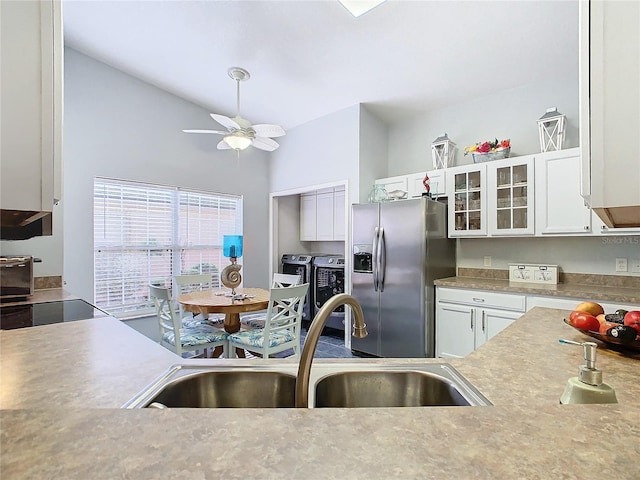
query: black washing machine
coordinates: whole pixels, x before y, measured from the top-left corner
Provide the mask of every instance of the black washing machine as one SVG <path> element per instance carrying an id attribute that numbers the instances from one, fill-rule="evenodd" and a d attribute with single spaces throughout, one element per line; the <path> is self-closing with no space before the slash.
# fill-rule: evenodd
<path id="1" fill-rule="evenodd" d="M 302 283 L 309 283 L 309 289 L 307 293 L 303 310 L 303 320 L 308 321 L 312 321 L 314 317 L 314 313 L 312 308 L 313 302 L 312 267 L 314 255 L 310 254 L 284 254 L 281 259 L 281 264 L 280 273 L 298 275 L 301 277 Z"/>
<path id="2" fill-rule="evenodd" d="M 313 261 L 313 281 L 314 317 L 325 303 L 333 296 L 345 292 L 345 281 L 344 277 L 345 269 L 345 261 L 343 255 L 326 255 L 322 256 L 316 256 Z M 325 326 L 344 331 L 345 307 L 343 304 L 334 310 L 327 321 Z"/>

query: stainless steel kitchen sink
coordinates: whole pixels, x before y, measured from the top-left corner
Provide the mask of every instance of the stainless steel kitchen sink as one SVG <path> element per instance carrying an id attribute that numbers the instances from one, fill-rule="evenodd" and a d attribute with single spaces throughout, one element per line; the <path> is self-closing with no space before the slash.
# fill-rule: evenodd
<path id="1" fill-rule="evenodd" d="M 122 408 L 142 408 L 146 407 L 169 408 L 293 408 L 295 404 L 295 396 L 296 374 L 253 368 L 243 369 L 236 368 L 230 369 L 219 368 L 211 369 L 199 367 L 175 366 L 166 374 L 125 404 Z"/>
<path id="2" fill-rule="evenodd" d="M 349 371 L 332 374 L 321 379 L 316 383 L 314 407 L 356 408 L 361 407 L 419 407 L 488 405 L 488 400 L 483 397 L 462 377 L 449 375 L 450 371 L 442 370 L 442 365 L 434 365 L 433 371 L 411 370 L 413 371 L 399 370 Z"/>
<path id="3" fill-rule="evenodd" d="M 441 363 L 427 363 L 417 365 L 355 362 L 314 364 L 310 380 L 309 404 L 312 408 L 402 407 L 466 406 L 492 405 L 489 401 L 449 364 Z M 293 408 L 295 404 L 295 395 L 297 364 L 270 363 L 263 365 L 239 366 L 175 365 L 125 404 L 121 408 Z"/>

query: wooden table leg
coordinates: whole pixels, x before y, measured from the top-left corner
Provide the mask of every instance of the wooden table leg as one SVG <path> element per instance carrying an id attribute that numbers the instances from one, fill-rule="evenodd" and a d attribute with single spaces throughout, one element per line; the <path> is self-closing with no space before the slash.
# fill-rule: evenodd
<path id="1" fill-rule="evenodd" d="M 211 354 L 211 357 L 209 358 L 218 358 L 222 355 L 223 351 L 223 347 L 222 346 L 219 346 L 215 347 Z"/>
<path id="2" fill-rule="evenodd" d="M 235 333 L 239 331 L 241 326 L 240 321 L 240 313 L 226 313 L 224 321 L 224 328 L 227 333 Z M 245 350 L 241 348 L 236 348 L 236 356 L 239 358 L 246 358 Z"/>
<path id="3" fill-rule="evenodd" d="M 224 328 L 227 333 L 237 333 L 240 329 L 240 313 L 226 313 L 224 321 Z"/>

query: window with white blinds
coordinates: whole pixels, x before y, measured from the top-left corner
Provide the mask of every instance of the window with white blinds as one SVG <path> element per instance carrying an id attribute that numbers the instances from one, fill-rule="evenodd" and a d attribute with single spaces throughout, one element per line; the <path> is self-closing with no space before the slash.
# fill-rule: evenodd
<path id="1" fill-rule="evenodd" d="M 242 234 L 242 197 L 191 191 L 176 188 L 96 178 L 94 182 L 94 289 L 96 305 L 119 317 L 142 315 L 152 311 L 148 296 L 149 282 L 170 285 L 174 275 L 190 273 L 211 273 L 218 284 L 220 272 L 229 261 L 222 254 L 223 235 Z"/>

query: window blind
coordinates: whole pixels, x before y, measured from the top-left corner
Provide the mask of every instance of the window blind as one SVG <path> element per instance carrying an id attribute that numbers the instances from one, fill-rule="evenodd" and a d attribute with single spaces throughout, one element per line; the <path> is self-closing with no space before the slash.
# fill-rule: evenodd
<path id="1" fill-rule="evenodd" d="M 242 234 L 242 198 L 237 196 L 192 191 L 176 188 L 96 178 L 94 182 L 94 292 L 96 305 L 114 315 L 128 316 L 143 315 L 153 312 L 148 297 L 148 283 L 171 285 L 174 275 L 191 273 L 212 273 L 215 285 L 219 285 L 219 274 L 228 261 L 222 254 L 222 238 L 228 234 Z"/>

